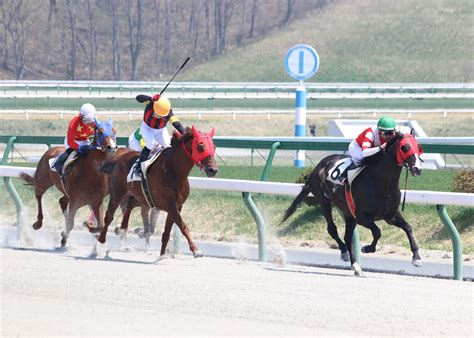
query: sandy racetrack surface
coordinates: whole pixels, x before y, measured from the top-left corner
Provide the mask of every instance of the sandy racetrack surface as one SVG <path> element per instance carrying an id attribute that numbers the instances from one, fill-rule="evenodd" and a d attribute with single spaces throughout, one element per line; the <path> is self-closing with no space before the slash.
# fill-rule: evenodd
<path id="1" fill-rule="evenodd" d="M 110 259 L 91 259 L 74 247 L 65 253 L 53 250 L 0 248 L 1 268 L 1 336 L 34 335 L 237 335 L 394 335 L 454 335 L 473 336 L 473 283 L 467 282 L 367 273 L 365 278 L 356 277 L 349 271 L 296 266 L 277 267 L 272 265 L 213 258 L 195 259 L 189 256 L 179 256 L 175 259 L 168 258 L 155 263 L 156 256 L 143 252 L 112 252 Z"/>

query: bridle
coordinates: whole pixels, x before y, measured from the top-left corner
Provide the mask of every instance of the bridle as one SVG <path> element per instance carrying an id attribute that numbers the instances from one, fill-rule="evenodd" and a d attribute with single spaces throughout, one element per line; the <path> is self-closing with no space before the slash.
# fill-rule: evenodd
<path id="1" fill-rule="evenodd" d="M 196 134 L 192 140 L 191 152 L 187 149 L 186 145 L 186 141 L 181 140 L 181 145 L 187 155 L 196 166 L 202 171 L 204 168 L 202 161 L 209 156 L 215 156 L 215 148 L 212 139 L 211 135 L 205 133 L 201 133 L 196 138 Z M 199 146 L 203 144 L 203 148 L 200 152 Z"/>

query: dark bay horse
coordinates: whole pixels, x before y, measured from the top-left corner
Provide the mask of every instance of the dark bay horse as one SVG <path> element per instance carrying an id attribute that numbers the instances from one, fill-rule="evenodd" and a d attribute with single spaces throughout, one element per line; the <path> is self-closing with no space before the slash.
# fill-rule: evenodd
<path id="1" fill-rule="evenodd" d="M 93 143 L 96 147 L 88 153 L 81 155 L 66 168 L 62 179 L 59 173 L 50 169 L 49 160 L 56 157 L 66 149 L 62 146 L 56 146 L 49 149 L 44 153 L 39 162 L 34 177 L 22 172 L 19 176 L 29 185 L 33 185 L 38 206 L 37 221 L 32 225 L 36 231 L 43 226 L 42 196 L 53 184 L 64 195 L 58 200 L 66 221 L 66 229 L 61 234 L 61 247 L 65 246 L 70 232 L 73 228 L 76 211 L 82 206 L 89 205 L 92 209 L 98 221 L 98 227 L 102 228 L 102 219 L 101 208 L 104 197 L 108 194 L 108 176 L 99 170 L 103 164 L 115 156 L 116 142 L 116 133 L 111 120 L 98 124 Z M 89 224 L 89 231 L 93 232 L 97 230 Z"/>
<path id="2" fill-rule="evenodd" d="M 404 219 L 399 208 L 401 193 L 399 187 L 399 180 L 403 165 L 407 166 L 413 176 L 419 176 L 422 170 L 421 161 L 419 157 L 422 153 L 422 148 L 416 141 L 413 135 L 397 133 L 387 144 L 386 150 L 366 158 L 363 164 L 365 168 L 354 180 L 351 185 L 352 198 L 355 205 L 355 211 L 349 207 L 344 186 L 338 186 L 328 179 L 329 172 L 338 160 L 349 157 L 345 155 L 331 155 L 322 159 L 307 178 L 301 192 L 294 200 L 283 216 L 282 222 L 288 219 L 296 210 L 301 203 L 311 192 L 320 206 L 327 223 L 327 229 L 332 238 L 336 240 L 341 251 L 341 258 L 346 261 L 348 252 L 351 266 L 357 276 L 362 274 L 362 270 L 355 260 L 351 246 L 354 229 L 359 224 L 371 230 L 373 240 L 371 244 L 363 247 L 362 252 L 370 253 L 375 252 L 377 242 L 382 234 L 375 221 L 382 220 L 405 231 L 413 254 L 412 263 L 416 266 L 421 266 L 421 260 L 411 227 Z M 332 216 L 332 205 L 336 206 L 342 213 L 345 223 L 344 243 L 338 236 L 337 229 Z"/>
<path id="3" fill-rule="evenodd" d="M 215 152 L 215 146 L 212 140 L 214 129 L 208 134 L 199 132 L 194 126 L 191 128 L 187 128 L 185 133 L 181 135 L 174 133 L 171 142 L 171 147 L 165 148 L 156 160 L 150 166 L 147 172 L 147 178 L 151 196 L 156 209 L 166 211 L 168 215 L 165 222 L 165 227 L 162 237 L 160 256 L 164 256 L 172 227 L 175 222 L 188 242 L 191 251 L 195 257 L 201 257 L 202 253 L 193 242 L 187 225 L 182 218 L 180 213 L 184 203 L 188 198 L 190 191 L 188 175 L 195 164 L 209 177 L 214 177 L 218 169 L 214 158 Z M 122 201 L 126 200 L 126 209 L 122 219 L 121 230 L 127 230 L 131 210 L 137 206 L 149 206 L 143 193 L 140 181 L 127 182 L 127 175 L 138 156 L 134 151 L 121 156 L 115 163 L 109 163 L 102 169 L 110 174 L 110 197 L 103 228 L 97 239 L 100 243 L 105 243 L 108 227 L 112 221 L 115 211 Z"/>

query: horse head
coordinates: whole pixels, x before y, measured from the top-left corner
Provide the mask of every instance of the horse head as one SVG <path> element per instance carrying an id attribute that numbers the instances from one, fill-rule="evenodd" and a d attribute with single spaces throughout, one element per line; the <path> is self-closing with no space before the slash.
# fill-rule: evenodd
<path id="1" fill-rule="evenodd" d="M 212 139 L 215 130 L 214 128 L 208 133 L 200 132 L 193 124 L 192 128 L 186 128 L 186 132 L 182 135 L 176 132 L 173 135 L 172 146 L 176 139 L 180 142 L 191 160 L 197 166 L 209 177 L 213 177 L 217 174 L 218 168 L 214 157 L 216 148 Z"/>
<path id="2" fill-rule="evenodd" d="M 117 147 L 116 140 L 116 131 L 113 125 L 112 118 L 109 118 L 109 121 L 101 122 L 96 119 L 96 123 L 97 127 L 94 140 L 95 145 L 104 149 L 108 151 L 115 151 Z"/>
<path id="3" fill-rule="evenodd" d="M 396 133 L 394 137 L 389 141 L 387 145 L 387 149 L 394 149 L 396 160 L 397 165 L 401 166 L 406 165 L 413 176 L 420 176 L 422 169 L 422 165 L 420 157 L 423 152 L 422 146 L 417 142 L 413 133 L 408 134 Z"/>

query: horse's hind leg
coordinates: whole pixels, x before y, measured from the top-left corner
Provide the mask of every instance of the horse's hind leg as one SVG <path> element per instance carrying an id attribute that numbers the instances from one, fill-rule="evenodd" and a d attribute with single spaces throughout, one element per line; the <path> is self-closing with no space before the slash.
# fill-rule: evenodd
<path id="1" fill-rule="evenodd" d="M 66 221 L 67 221 L 68 215 L 68 210 L 67 210 L 69 202 L 69 198 L 68 197 L 64 195 L 59 200 L 60 207 L 62 211 Z"/>
<path id="2" fill-rule="evenodd" d="M 337 228 L 332 216 L 332 211 L 330 201 L 326 199 L 321 199 L 320 204 L 324 216 L 327 222 L 327 230 L 331 237 L 336 241 L 341 252 L 340 258 L 347 263 L 350 259 L 349 254 L 345 244 L 340 238 L 338 234 Z"/>
<path id="3" fill-rule="evenodd" d="M 354 231 L 356 226 L 356 222 L 353 218 L 346 216 L 345 219 L 345 230 L 344 241 L 348 250 L 350 258 L 351 263 L 351 267 L 355 274 L 355 275 L 362 276 L 363 274 L 362 270 L 360 266 L 356 260 L 352 248 L 352 242 Z"/>
<path id="4" fill-rule="evenodd" d="M 69 205 L 68 216 L 66 222 L 66 229 L 61 234 L 62 239 L 61 240 L 61 247 L 65 247 L 66 246 L 68 237 L 74 226 L 75 215 L 77 211 L 78 207 L 75 203 L 70 203 Z"/>
<path id="5" fill-rule="evenodd" d="M 42 200 L 43 193 L 35 193 L 35 195 L 37 202 L 38 209 L 37 220 L 38 221 L 34 222 L 32 226 L 34 230 L 38 230 L 42 227 L 43 223 L 43 219 L 42 204 L 41 200 Z"/>
<path id="6" fill-rule="evenodd" d="M 387 223 L 395 226 L 400 228 L 405 231 L 406 234 L 409 241 L 410 247 L 413 254 L 412 259 L 412 264 L 415 266 L 420 267 L 422 266 L 421 259 L 419 252 L 419 248 L 414 238 L 412 229 L 410 225 L 406 222 L 402 215 L 400 211 L 398 210 L 392 219 L 384 219 Z"/>

